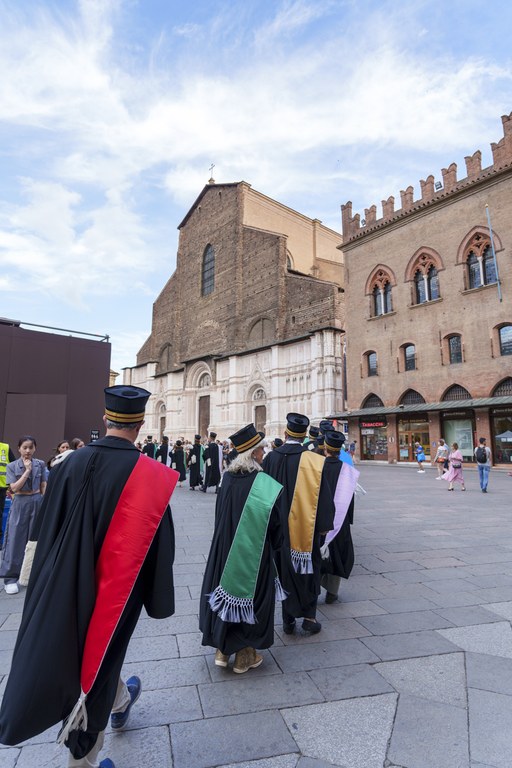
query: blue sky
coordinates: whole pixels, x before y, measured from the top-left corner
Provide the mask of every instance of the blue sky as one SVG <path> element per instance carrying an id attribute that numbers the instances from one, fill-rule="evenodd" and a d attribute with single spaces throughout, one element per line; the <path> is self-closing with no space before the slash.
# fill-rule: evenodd
<path id="1" fill-rule="evenodd" d="M 256 189 L 340 232 L 340 205 L 351 199 L 354 213 L 379 202 L 412 184 L 419 197 L 419 180 L 457 161 L 459 179 L 465 176 L 464 156 L 481 148 L 484 166 L 491 164 L 490 143 L 502 138 L 501 115 L 512 112 L 512 65 L 508 32 L 512 27 L 512 6 L 500 0 L 381 0 L 247 0 L 178 2 L 174 0 L 12 0 L 0 4 L 0 316 L 36 323 L 110 335 L 113 347 L 112 365 L 117 370 L 135 363 L 136 352 L 150 332 L 152 303 L 174 269 L 179 224 L 208 179 L 211 162 L 217 182 L 247 181 Z"/>

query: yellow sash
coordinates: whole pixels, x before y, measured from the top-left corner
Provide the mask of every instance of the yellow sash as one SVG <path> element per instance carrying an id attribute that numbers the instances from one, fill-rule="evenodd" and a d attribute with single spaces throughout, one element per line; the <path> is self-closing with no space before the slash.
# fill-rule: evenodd
<path id="1" fill-rule="evenodd" d="M 294 569 L 298 573 L 313 573 L 311 552 L 312 552 L 317 510 L 324 458 L 317 454 L 306 450 L 301 454 L 295 487 L 288 519 L 290 539 L 291 558 Z"/>

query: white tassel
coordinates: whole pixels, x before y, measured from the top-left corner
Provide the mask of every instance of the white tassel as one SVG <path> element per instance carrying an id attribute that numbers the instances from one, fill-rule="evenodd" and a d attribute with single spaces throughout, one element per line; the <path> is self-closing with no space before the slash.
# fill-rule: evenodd
<path id="1" fill-rule="evenodd" d="M 292 564 L 296 573 L 303 575 L 304 574 L 313 574 L 313 567 L 312 560 L 310 552 L 300 552 L 295 550 L 291 550 L 291 558 Z"/>
<path id="2" fill-rule="evenodd" d="M 327 543 L 320 548 L 321 557 L 325 560 L 328 560 L 330 556 L 329 548 L 329 544 Z"/>
<path id="3" fill-rule="evenodd" d="M 241 598 L 229 594 L 219 585 L 212 593 L 208 595 L 208 600 L 211 610 L 219 615 L 222 621 L 233 623 L 246 623 L 253 624 L 257 623 L 254 613 L 254 606 L 252 598 Z"/>
<path id="4" fill-rule="evenodd" d="M 88 719 L 85 703 L 87 696 L 82 690 L 80 696 L 75 706 L 63 725 L 58 735 L 57 743 L 63 745 L 68 738 L 71 731 L 78 730 L 84 731 L 87 729 Z"/>
<path id="5" fill-rule="evenodd" d="M 288 598 L 289 594 L 282 586 L 282 585 L 278 576 L 276 574 L 275 579 L 275 586 L 276 602 L 278 601 L 282 602 Z"/>

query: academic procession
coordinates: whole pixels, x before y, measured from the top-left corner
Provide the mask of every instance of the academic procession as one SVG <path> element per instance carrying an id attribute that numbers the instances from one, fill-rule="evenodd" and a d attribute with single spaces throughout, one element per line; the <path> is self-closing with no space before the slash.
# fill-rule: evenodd
<path id="1" fill-rule="evenodd" d="M 135 386 L 121 385 L 105 388 L 104 437 L 71 452 L 44 475 L 44 461 L 37 465 L 44 482 L 25 491 L 34 471 L 36 439 L 26 436 L 19 446 L 25 472 L 19 480 L 11 474 L 14 462 L 7 464 L 8 493 L 37 494 L 38 504 L 25 523 L 23 515 L 8 520 L 5 539 L 8 543 L 21 526 L 25 546 L 23 560 L 11 561 L 4 594 L 14 598 L 21 588 L 27 588 L 0 711 L 0 743 L 13 748 L 58 726 L 57 742 L 68 750 L 69 768 L 116 768 L 113 758 L 101 756 L 107 725 L 114 731 L 125 729 L 144 684 L 139 675 L 121 676 L 128 647 L 144 609 L 144 619 L 169 619 L 175 612 L 174 575 L 175 531 L 170 498 L 185 478 L 188 464 L 191 490 L 215 488 L 214 530 L 199 598 L 199 628 L 202 646 L 214 650 L 213 665 L 240 675 L 258 668 L 265 661 L 260 653 L 275 643 L 275 602 L 281 603 L 282 633 L 296 634 L 296 619 L 302 619 L 300 636 L 317 635 L 323 628 L 315 613 L 322 583 L 327 583 L 330 603 L 337 601 L 341 577 L 348 579 L 355 560 L 351 535 L 358 471 L 340 456 L 345 437 L 326 419 L 308 435 L 309 417 L 289 412 L 283 439 L 276 438 L 269 447 L 264 434 L 249 423 L 230 436 L 226 458 L 213 432 L 202 451 L 199 434 L 185 456 L 181 440 L 155 448 L 151 442 L 137 446 L 149 392 Z"/>

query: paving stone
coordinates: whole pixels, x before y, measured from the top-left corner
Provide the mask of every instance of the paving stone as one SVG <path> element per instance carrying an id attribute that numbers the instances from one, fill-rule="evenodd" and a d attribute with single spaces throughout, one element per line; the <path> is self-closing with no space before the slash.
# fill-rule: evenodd
<path id="1" fill-rule="evenodd" d="M 468 686 L 493 692 L 501 693 L 508 695 L 512 690 L 512 659 L 503 657 L 477 653 L 466 653 L 466 662 L 467 682 Z"/>
<path id="2" fill-rule="evenodd" d="M 305 672 L 269 677 L 255 675 L 257 669 L 242 675 L 230 674 L 231 679 L 221 684 L 217 683 L 197 686 L 205 717 L 215 717 L 259 711 L 284 707 L 292 701 L 298 705 L 324 702 L 324 697 L 312 680 Z"/>
<path id="3" fill-rule="evenodd" d="M 297 764 L 297 768 L 346 768 L 346 766 L 342 766 L 338 764 L 334 766 L 330 761 L 329 763 L 324 761 L 306 757 L 301 757 Z"/>
<path id="4" fill-rule="evenodd" d="M 136 637 L 132 637 L 128 647 L 125 662 L 128 663 L 133 662 L 177 658 L 179 654 L 176 639 L 173 635 L 164 635 L 162 636 Z"/>
<path id="5" fill-rule="evenodd" d="M 196 632 L 177 634 L 177 640 L 180 658 L 189 657 L 201 655 L 205 655 L 211 652 L 211 648 L 207 646 L 202 646 L 202 634 L 196 630 Z"/>
<path id="6" fill-rule="evenodd" d="M 496 622 L 498 623 L 484 624 L 448 629 L 437 630 L 438 633 L 460 647 L 462 650 L 478 653 L 488 654 L 512 658 L 512 630 L 509 622 Z"/>
<path id="7" fill-rule="evenodd" d="M 419 632 L 406 633 L 377 637 L 363 638 L 359 641 L 379 656 L 379 660 L 392 660 L 446 653 L 451 653 L 460 650 L 457 646 L 442 637 L 437 633 L 444 630 L 427 630 Z"/>
<path id="8" fill-rule="evenodd" d="M 375 664 L 373 668 L 394 687 L 399 694 L 411 694 L 420 698 L 424 698 L 456 706 L 467 707 L 466 686 L 466 678 L 464 666 L 464 653 L 453 653 Z"/>
<path id="9" fill-rule="evenodd" d="M 380 695 L 309 706 L 285 709 L 282 714 L 303 755 L 322 760 L 335 765 L 345 765 L 351 768 L 382 768 L 386 755 L 387 745 L 394 719 L 397 698 L 395 694 Z"/>
<path id="10" fill-rule="evenodd" d="M 381 635 L 392 634 L 430 629 L 436 629 L 451 626 L 453 626 L 451 622 L 445 619 L 436 613 L 427 610 L 408 613 L 398 613 L 381 616 L 367 617 L 360 617 L 358 622 L 365 627 L 374 635 Z"/>
<path id="11" fill-rule="evenodd" d="M 174 768 L 210 768 L 230 763 L 271 757 L 291 753 L 298 750 L 296 745 L 279 713 L 269 711 L 219 718 L 214 718 L 171 725 L 170 729 Z"/>
<path id="12" fill-rule="evenodd" d="M 186 686 L 143 691 L 138 701 L 134 706 L 127 724 L 124 730 L 135 730 L 174 723 L 200 719 L 203 715 L 200 700 L 196 686 Z"/>
<path id="13" fill-rule="evenodd" d="M 330 668 L 367 662 L 372 662 L 381 660 L 358 639 L 331 641 L 321 645 L 297 645 L 293 647 L 272 648 L 271 652 L 280 668 L 286 673 L 297 671 L 306 671 L 325 667 Z"/>
<path id="14" fill-rule="evenodd" d="M 0 750 L 0 764 L 1 768 L 15 768 L 17 762 L 20 754 L 20 750 L 16 748 L 6 748 Z"/>
<path id="15" fill-rule="evenodd" d="M 310 670 L 308 674 L 322 694 L 326 700 L 330 701 L 367 696 L 385 693 L 393 692 L 393 688 L 376 670 L 377 665 L 372 666 L 368 664 L 355 665 L 325 669 Z"/>
<path id="16" fill-rule="evenodd" d="M 148 690 L 178 686 L 197 685 L 195 684 L 210 682 L 210 678 L 207 666 L 202 656 L 192 658 L 134 662 L 123 666 L 122 675 L 124 679 L 132 675 L 138 675 L 141 679 L 144 690 Z"/>
<path id="17" fill-rule="evenodd" d="M 369 600 L 363 601 L 355 601 L 346 603 L 342 600 L 343 596 L 342 587 L 341 591 L 341 600 L 335 604 L 326 605 L 324 601 L 318 602 L 317 612 L 320 610 L 325 617 L 335 619 L 349 617 L 357 618 L 361 616 L 381 615 L 387 612 L 375 603 Z"/>
<path id="18" fill-rule="evenodd" d="M 164 620 L 141 619 L 136 626 L 132 637 L 152 637 L 162 635 L 167 635 L 167 636 L 196 631 L 198 627 L 198 616 L 194 613 L 189 615 L 174 616 Z"/>
<path id="19" fill-rule="evenodd" d="M 469 751 L 467 727 L 467 714 L 465 709 L 434 701 L 419 698 L 404 693 L 399 700 L 388 756 L 393 763 L 414 768 L 469 768 Z"/>
<path id="20" fill-rule="evenodd" d="M 188 599 L 176 600 L 175 605 L 175 610 L 174 617 L 189 615 L 194 615 L 197 619 L 199 608 L 199 599 L 186 598 Z"/>
<path id="21" fill-rule="evenodd" d="M 499 616 L 486 608 L 479 606 L 473 606 L 471 607 L 436 608 L 436 613 L 450 621 L 454 625 L 460 627 L 470 625 L 483 624 L 497 622 L 501 620 Z"/>
<path id="22" fill-rule="evenodd" d="M 495 613 L 511 621 L 512 621 L 512 601 L 505 602 L 491 603 L 485 605 L 486 609 Z"/>
<path id="23" fill-rule="evenodd" d="M 12 652 L 15 642 L 17 636 L 17 632 L 13 630 L 5 630 L 0 632 L 0 650 Z M 365 630 L 361 627 L 362 631 Z"/>
<path id="24" fill-rule="evenodd" d="M 480 599 L 472 592 L 437 593 L 432 590 L 428 598 L 435 606 L 444 607 L 459 607 L 477 605 L 481 603 Z"/>
<path id="25" fill-rule="evenodd" d="M 7 650 L 0 650 L 0 675 L 7 675 L 10 669 L 13 649 L 13 646 Z"/>
<path id="26" fill-rule="evenodd" d="M 376 603 L 390 613 L 408 613 L 417 611 L 433 609 L 436 606 L 432 602 L 423 597 L 384 598 L 374 600 Z"/>
<path id="27" fill-rule="evenodd" d="M 495 768 L 510 768 L 512 748 L 512 697 L 496 693 L 468 688 L 469 708 L 469 727 L 471 756 L 475 761 L 489 764 Z"/>
<path id="28" fill-rule="evenodd" d="M 232 763 L 222 767 L 225 768 L 299 768 L 298 761 L 300 759 L 296 753 L 291 755 L 286 755 L 273 757 L 266 759 L 240 763 Z M 328 768 L 337 768 L 332 766 L 331 766 Z"/>
<path id="29" fill-rule="evenodd" d="M 297 621 L 295 633 L 288 635 L 284 632 L 280 621 L 276 626 L 276 631 L 284 645 L 292 645 L 308 643 L 319 643 L 326 642 L 330 640 L 342 640 L 368 636 L 372 633 L 358 622 L 351 618 L 341 619 L 330 618 L 329 611 L 330 606 L 326 606 L 322 613 L 328 620 L 323 621 L 319 614 L 316 618 L 322 622 L 322 632 L 314 634 L 303 631 L 301 627 L 301 620 Z"/>

